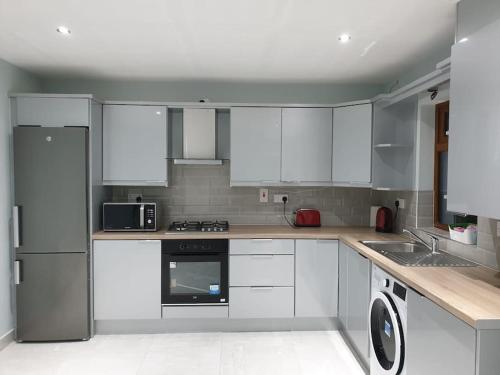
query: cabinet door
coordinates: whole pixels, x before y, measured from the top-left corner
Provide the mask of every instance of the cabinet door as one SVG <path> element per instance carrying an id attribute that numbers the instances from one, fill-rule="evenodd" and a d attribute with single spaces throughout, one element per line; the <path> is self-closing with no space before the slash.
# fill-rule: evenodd
<path id="1" fill-rule="evenodd" d="M 500 138 L 500 128 L 498 124 L 500 113 L 500 76 L 497 69 L 500 64 L 500 54 L 498 50 L 498 41 L 500 37 L 500 20 L 492 23 L 470 36 L 466 42 L 455 44 L 452 49 L 450 100 L 450 114 L 447 207 L 448 211 L 465 213 L 492 218 L 500 219 L 500 201 L 497 194 L 500 188 L 500 159 L 498 155 L 498 142 Z"/>
<path id="2" fill-rule="evenodd" d="M 348 276 L 347 280 L 348 288 L 347 299 L 348 297 L 347 308 L 347 333 L 350 338 L 353 345 L 362 359 L 368 364 L 369 350 L 369 339 L 368 320 L 371 286 L 371 270 L 370 261 L 353 249 L 349 249 L 348 262 Z"/>
<path id="3" fill-rule="evenodd" d="M 231 143 L 231 182 L 235 184 L 243 185 L 250 182 L 257 183 L 276 183 L 280 181 L 281 161 L 281 108 L 231 108 Z"/>
<path id="4" fill-rule="evenodd" d="M 229 287 L 229 317 L 234 319 L 259 318 L 293 318 L 294 314 L 294 287 Z"/>
<path id="5" fill-rule="evenodd" d="M 60 97 L 56 98 L 42 97 L 18 97 L 16 100 L 17 115 L 16 122 L 17 125 L 61 127 L 66 126 L 89 126 L 90 122 L 89 113 L 90 115 L 89 103 L 89 99 L 83 98 L 66 98 Z"/>
<path id="6" fill-rule="evenodd" d="M 127 185 L 165 185 L 167 180 L 167 108 L 163 106 L 117 105 L 104 105 L 103 114 L 104 118 L 103 125 L 103 171 L 105 183 Z"/>
<path id="7" fill-rule="evenodd" d="M 281 179 L 285 182 L 328 182 L 332 180 L 331 172 L 332 168 L 332 108 L 282 108 L 282 164 Z"/>
<path id="8" fill-rule="evenodd" d="M 434 375 L 443 374 L 466 375 L 475 374 L 476 331 L 466 324 L 429 300 L 411 290 L 408 290 L 408 309 L 406 346 L 407 370 L 408 374 L 419 374 Z"/>
<path id="9" fill-rule="evenodd" d="M 295 316 L 300 317 L 333 317 L 337 316 L 338 287 L 338 241 L 310 240 L 296 240 L 295 311 Z"/>
<path id="10" fill-rule="evenodd" d="M 96 320 L 129 319 L 161 319 L 161 241 L 143 241 L 127 240 L 115 241 L 103 240 L 94 242 L 94 316 Z"/>
<path id="11" fill-rule="evenodd" d="M 363 183 L 368 184 L 371 180 L 371 162 L 372 140 L 372 104 L 363 104 L 354 106 L 335 108 L 333 114 L 333 171 L 332 169 L 333 182 L 340 183 Z"/>
<path id="12" fill-rule="evenodd" d="M 349 256 L 350 248 L 344 244 L 345 243 L 340 242 L 339 247 L 339 260 L 338 269 L 339 279 L 338 283 L 339 283 L 338 313 L 338 317 L 342 325 L 342 329 L 346 330 L 347 326 L 347 310 L 348 298 L 347 294 L 348 290 L 347 281 L 348 283 L 348 262 Z"/>

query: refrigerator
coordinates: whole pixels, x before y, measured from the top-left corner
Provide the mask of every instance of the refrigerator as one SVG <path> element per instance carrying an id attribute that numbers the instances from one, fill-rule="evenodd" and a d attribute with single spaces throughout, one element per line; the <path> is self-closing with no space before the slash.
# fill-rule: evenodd
<path id="1" fill-rule="evenodd" d="M 90 335 L 89 270 L 89 205 L 88 128 L 78 127 L 15 127 L 13 135 L 15 205 L 13 209 L 13 220 L 15 257 L 16 321 L 16 341 L 54 341 L 88 339 Z"/>

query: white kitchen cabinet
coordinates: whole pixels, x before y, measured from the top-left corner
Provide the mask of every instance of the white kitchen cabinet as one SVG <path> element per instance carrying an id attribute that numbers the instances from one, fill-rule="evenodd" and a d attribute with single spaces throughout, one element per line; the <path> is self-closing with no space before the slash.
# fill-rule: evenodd
<path id="1" fill-rule="evenodd" d="M 333 182 L 336 184 L 342 184 L 366 185 L 370 184 L 371 180 L 372 138 L 372 104 L 364 104 L 344 107 L 334 108 L 333 117 L 333 153 L 332 170 Z"/>
<path id="2" fill-rule="evenodd" d="M 144 185 L 167 186 L 167 107 L 163 106 L 139 105 L 104 105 L 103 112 L 103 165 L 104 183 L 110 185 Z"/>
<path id="3" fill-rule="evenodd" d="M 293 255 L 230 255 L 229 274 L 230 286 L 294 286 L 294 265 L 295 263 Z"/>
<path id="4" fill-rule="evenodd" d="M 94 273 L 94 320 L 133 319 L 161 319 L 161 241 L 113 240 L 94 241 L 93 269 Z"/>
<path id="5" fill-rule="evenodd" d="M 498 41 L 500 37 L 500 20 L 488 25 L 469 36 L 466 42 L 456 44 L 452 47 L 451 66 L 448 177 L 447 207 L 449 211 L 500 219 L 500 201 L 497 193 L 500 189 L 500 159 L 499 152 L 500 128 L 498 120 L 500 113 L 500 76 L 497 69 L 500 64 L 500 53 L 498 49 Z"/>
<path id="6" fill-rule="evenodd" d="M 90 126 L 89 98 L 67 97 L 23 96 L 17 96 L 15 106 L 15 124 L 19 126 L 42 126 L 53 127 L 76 126 Z"/>
<path id="7" fill-rule="evenodd" d="M 230 247 L 229 251 L 231 255 L 246 255 L 285 254 L 294 254 L 295 245 L 295 241 L 291 239 L 236 239 L 234 240 L 230 240 Z"/>
<path id="8" fill-rule="evenodd" d="M 233 319 L 262 318 L 293 318 L 294 314 L 294 287 L 229 287 L 229 317 Z"/>
<path id="9" fill-rule="evenodd" d="M 340 268 L 339 272 L 340 276 L 339 285 L 339 314 L 342 324 L 342 329 L 361 360 L 368 366 L 369 360 L 369 342 L 368 321 L 371 287 L 371 264 L 369 260 L 358 253 L 358 252 L 341 242 L 339 246 L 340 248 Z"/>
<path id="10" fill-rule="evenodd" d="M 330 240 L 296 240 L 296 266 L 295 289 L 295 316 L 300 317 L 337 317 L 338 290 L 338 241 Z"/>
<path id="11" fill-rule="evenodd" d="M 282 108 L 282 144 L 281 167 L 281 180 L 286 183 L 327 183 L 332 181 L 332 108 Z"/>
<path id="12" fill-rule="evenodd" d="M 281 162 L 281 108 L 264 108 L 232 107 L 231 112 L 231 130 L 230 134 L 231 156 L 231 169 L 230 176 L 232 185 L 257 185 L 276 184 L 280 182 Z"/>
<path id="13" fill-rule="evenodd" d="M 475 370 L 476 360 L 476 330 L 469 326 L 428 299 L 409 289 L 407 294 L 408 302 L 408 309 L 406 347 L 407 373 L 411 374 L 442 375 L 440 374 L 471 375 L 476 374 Z M 499 372 L 483 372 L 490 374 Z"/>

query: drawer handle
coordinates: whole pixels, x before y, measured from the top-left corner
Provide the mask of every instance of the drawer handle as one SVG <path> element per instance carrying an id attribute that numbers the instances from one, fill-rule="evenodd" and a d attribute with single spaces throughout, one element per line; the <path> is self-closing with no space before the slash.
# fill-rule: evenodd
<path id="1" fill-rule="evenodd" d="M 140 241 L 136 241 L 140 244 L 147 245 L 154 244 L 158 241 L 156 240 L 138 240 Z"/>
<path id="2" fill-rule="evenodd" d="M 272 291 L 273 289 L 273 287 L 251 287 L 249 288 L 253 291 Z"/>
<path id="3" fill-rule="evenodd" d="M 270 239 L 253 239 L 253 241 L 258 242 L 270 242 L 274 240 Z"/>
<path id="4" fill-rule="evenodd" d="M 273 257 L 273 255 L 254 255 L 253 254 L 252 259 L 272 259 Z"/>

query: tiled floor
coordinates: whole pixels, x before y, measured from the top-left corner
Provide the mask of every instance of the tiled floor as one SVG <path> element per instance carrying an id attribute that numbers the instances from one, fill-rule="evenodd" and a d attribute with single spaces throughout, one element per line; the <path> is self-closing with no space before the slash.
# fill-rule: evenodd
<path id="1" fill-rule="evenodd" d="M 126 375 L 130 374 L 151 375 L 163 374 L 174 375 L 209 375 L 213 374 L 236 375 L 299 375 L 363 375 L 364 373 L 342 339 L 338 332 L 263 332 L 261 333 L 206 333 L 184 334 L 132 335 L 100 335 L 87 342 L 39 344 L 22 344 L 12 343 L 0 353 L 0 375 L 46 375 L 50 374 L 67 375 L 87 374 Z"/>

